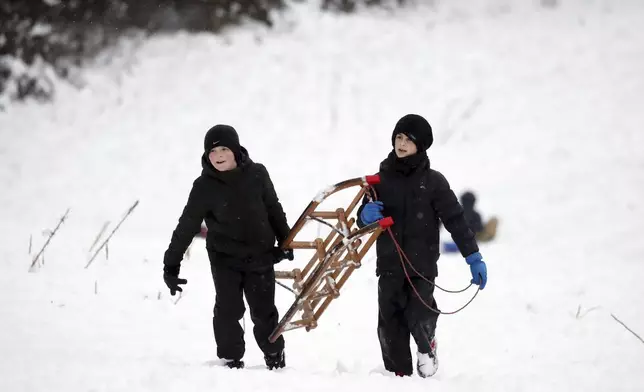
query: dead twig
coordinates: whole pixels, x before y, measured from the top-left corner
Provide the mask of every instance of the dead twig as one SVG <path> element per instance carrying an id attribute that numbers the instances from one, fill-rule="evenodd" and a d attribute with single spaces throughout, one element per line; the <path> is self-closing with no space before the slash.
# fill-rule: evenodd
<path id="1" fill-rule="evenodd" d="M 644 343 L 644 339 L 643 339 L 636 333 L 627 326 L 620 320 L 614 315 L 611 312 L 611 317 L 619 323 L 627 330 L 633 334 L 636 338 L 640 340 L 640 342 Z"/>
<path id="2" fill-rule="evenodd" d="M 575 316 L 576 319 L 581 319 L 587 315 L 589 313 L 600 308 L 599 306 L 592 307 L 588 309 L 584 312 L 581 312 L 581 305 L 579 305 Z"/>
<path id="3" fill-rule="evenodd" d="M 60 219 L 57 225 L 51 233 L 50 233 L 48 238 L 43 246 L 36 256 L 32 259 L 32 264 L 31 262 L 30 270 L 32 270 L 38 260 L 43 253 L 53 237 L 56 233 L 60 226 L 64 223 L 67 218 L 70 209 L 68 208 L 65 213 Z"/>
<path id="4" fill-rule="evenodd" d="M 87 269 L 102 249 L 106 246 L 108 242 L 120 227 L 125 220 L 133 211 L 139 203 L 138 199 L 128 210 L 121 220 L 107 238 L 103 242 L 90 259 L 85 267 Z M 107 257 L 107 251 L 106 254 Z"/>
<path id="5" fill-rule="evenodd" d="M 103 225 L 100 231 L 94 240 L 91 246 L 88 250 L 88 252 L 91 252 L 92 250 L 98 242 L 104 233 L 110 222 L 111 221 L 106 221 Z"/>

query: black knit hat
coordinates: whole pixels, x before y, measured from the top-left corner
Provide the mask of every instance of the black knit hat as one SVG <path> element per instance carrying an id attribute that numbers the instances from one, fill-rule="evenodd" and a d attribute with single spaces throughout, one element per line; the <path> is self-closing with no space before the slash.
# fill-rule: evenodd
<path id="1" fill-rule="evenodd" d="M 236 131 L 232 126 L 219 124 L 209 129 L 206 134 L 204 140 L 204 149 L 207 154 L 214 148 L 218 146 L 223 146 L 229 148 L 234 154 L 236 159 L 239 160 L 241 149 L 238 135 Z"/>
<path id="2" fill-rule="evenodd" d="M 466 191 L 461 195 L 460 200 L 463 207 L 470 208 L 470 210 L 474 206 L 476 201 L 476 197 L 473 192 L 469 191 Z"/>
<path id="3" fill-rule="evenodd" d="M 395 146 L 395 139 L 397 134 L 402 133 L 408 136 L 414 143 L 419 151 L 426 151 L 433 143 L 433 135 L 431 126 L 422 116 L 414 114 L 407 114 L 399 120 L 395 126 L 392 136 L 392 145 Z"/>

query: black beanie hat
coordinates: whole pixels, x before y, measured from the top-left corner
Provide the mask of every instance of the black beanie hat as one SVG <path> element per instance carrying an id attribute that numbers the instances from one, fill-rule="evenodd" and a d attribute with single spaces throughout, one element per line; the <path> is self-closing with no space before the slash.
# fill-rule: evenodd
<path id="1" fill-rule="evenodd" d="M 414 143 L 419 151 L 426 151 L 433 143 L 433 138 L 432 129 L 429 123 L 422 116 L 414 114 L 407 114 L 396 123 L 392 136 L 392 146 L 395 146 L 395 139 L 397 134 L 402 133 L 408 136 Z"/>
<path id="2" fill-rule="evenodd" d="M 207 154 L 214 148 L 218 146 L 223 146 L 229 148 L 234 154 L 237 161 L 239 162 L 241 151 L 241 149 L 238 135 L 236 131 L 232 126 L 219 124 L 209 129 L 206 134 L 204 140 L 204 149 Z"/>
<path id="3" fill-rule="evenodd" d="M 474 206 L 476 201 L 476 197 L 473 192 L 469 191 L 467 191 L 462 194 L 460 198 L 461 204 L 465 207 L 470 209 Z"/>

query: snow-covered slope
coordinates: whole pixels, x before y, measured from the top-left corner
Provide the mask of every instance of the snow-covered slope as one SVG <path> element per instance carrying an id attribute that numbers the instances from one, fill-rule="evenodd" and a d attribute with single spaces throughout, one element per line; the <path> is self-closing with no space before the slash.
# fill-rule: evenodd
<path id="1" fill-rule="evenodd" d="M 314 391 L 404 388 L 449 391 L 643 391 L 644 345 L 611 316 L 644 335 L 642 299 L 644 206 L 644 110 L 644 6 L 636 1 L 565 1 L 557 8 L 538 7 L 538 2 L 472 1 L 351 16 L 324 15 L 299 5 L 272 31 L 250 27 L 221 36 L 188 35 L 154 38 L 130 54 L 112 59 L 112 65 L 86 71 L 87 87 L 78 93 L 62 86 L 55 104 L 14 106 L 0 116 L 0 285 L 5 293 L 0 298 L 0 391 L 204 390 L 261 391 L 306 388 Z M 264 371 L 261 355 L 248 330 L 246 370 L 232 371 L 217 367 L 211 322 L 214 293 L 203 242 L 197 241 L 181 272 L 189 282 L 180 302 L 169 296 L 161 278 L 161 259 L 199 167 L 203 134 L 214 123 L 234 124 L 253 159 L 267 165 L 291 223 L 319 190 L 337 181 L 374 172 L 389 150 L 391 132 L 397 119 L 410 111 L 424 115 L 434 127 L 435 143 L 428 153 L 433 167 L 446 175 L 455 191 L 475 189 L 484 218 L 500 217 L 499 240 L 481 247 L 489 269 L 489 285 L 463 313 L 439 318 L 440 371 L 433 379 L 399 379 L 383 373 L 375 328 L 377 319 L 375 261 L 371 253 L 313 332 L 287 332 L 287 369 L 277 372 Z M 88 250 L 104 221 L 112 221 L 108 233 L 136 199 L 141 202 L 110 242 L 108 261 L 102 254 L 87 270 Z M 469 270 L 460 256 L 442 255 L 438 282 L 447 288 L 463 288 L 469 281 Z M 47 249 L 44 264 L 29 274 L 31 259 L 68 207 L 71 213 Z M 440 308 L 447 311 L 460 307 L 473 292 L 460 295 L 437 294 Z M 282 314 L 293 300 L 291 294 L 279 288 L 278 303 Z"/>

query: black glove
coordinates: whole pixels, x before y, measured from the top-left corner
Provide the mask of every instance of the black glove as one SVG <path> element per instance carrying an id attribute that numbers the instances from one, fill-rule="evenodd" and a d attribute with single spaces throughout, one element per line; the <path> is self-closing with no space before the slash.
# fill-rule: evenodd
<path id="1" fill-rule="evenodd" d="M 287 259 L 290 261 L 294 260 L 294 254 L 293 249 L 282 249 L 278 247 L 274 248 L 275 263 L 279 263 L 281 261 L 285 259 Z"/>
<path id="2" fill-rule="evenodd" d="M 171 295 L 174 296 L 177 291 L 182 293 L 182 288 L 178 285 L 183 284 L 187 284 L 187 280 L 178 278 L 180 267 L 178 266 L 164 266 L 164 272 L 163 277 L 165 283 L 170 290 Z"/>

